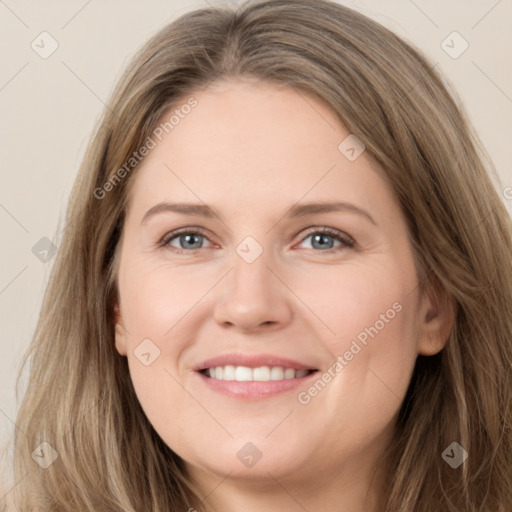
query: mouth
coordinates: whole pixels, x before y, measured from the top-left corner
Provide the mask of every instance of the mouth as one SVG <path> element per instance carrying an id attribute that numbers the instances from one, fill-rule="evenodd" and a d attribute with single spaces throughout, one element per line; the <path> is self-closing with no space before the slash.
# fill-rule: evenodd
<path id="1" fill-rule="evenodd" d="M 305 364 L 276 356 L 268 355 L 251 355 L 229 354 L 209 359 L 196 366 L 195 371 L 203 383 L 210 390 L 233 398 L 260 399 L 269 397 L 289 391 L 306 384 L 320 371 L 316 368 L 309 367 Z"/>

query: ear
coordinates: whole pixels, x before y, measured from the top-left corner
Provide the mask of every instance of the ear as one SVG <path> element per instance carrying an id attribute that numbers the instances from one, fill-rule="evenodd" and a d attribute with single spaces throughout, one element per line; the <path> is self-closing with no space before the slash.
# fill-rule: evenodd
<path id="1" fill-rule="evenodd" d="M 435 355 L 443 349 L 448 339 L 454 323 L 455 317 L 455 307 L 453 302 L 445 291 L 434 287 L 430 287 L 423 295 L 420 306 L 419 318 L 420 324 L 417 350 L 419 355 L 430 356 Z"/>
<path id="2" fill-rule="evenodd" d="M 115 331 L 115 346 L 120 355 L 127 356 L 127 347 L 126 349 L 127 342 L 126 331 L 123 324 L 119 306 L 117 303 L 114 307 Z"/>

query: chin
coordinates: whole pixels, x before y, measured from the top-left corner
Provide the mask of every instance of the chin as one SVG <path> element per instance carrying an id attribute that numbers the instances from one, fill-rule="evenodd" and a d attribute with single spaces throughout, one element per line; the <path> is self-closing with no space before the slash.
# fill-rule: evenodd
<path id="1" fill-rule="evenodd" d="M 214 446 L 206 447 L 193 457 L 193 461 L 186 457 L 191 464 L 204 470 L 224 476 L 230 473 L 230 478 L 253 479 L 269 479 L 269 474 L 278 479 L 293 475 L 298 477 L 298 473 L 304 466 L 304 453 L 301 449 L 301 443 L 292 443 L 285 445 L 266 439 L 247 436 L 242 439 L 234 438 L 223 444 L 218 443 Z"/>

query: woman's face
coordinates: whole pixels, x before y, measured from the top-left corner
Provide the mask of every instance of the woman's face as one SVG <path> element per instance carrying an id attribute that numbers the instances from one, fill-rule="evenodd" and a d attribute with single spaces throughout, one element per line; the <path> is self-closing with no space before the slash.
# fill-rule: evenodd
<path id="1" fill-rule="evenodd" d="M 196 107 L 182 109 L 178 120 L 149 152 L 135 175 L 122 237 L 118 278 L 120 301 L 116 326 L 116 349 L 127 357 L 135 390 L 147 417 L 166 444 L 185 460 L 192 474 L 215 477 L 216 482 L 229 473 L 232 478 L 270 479 L 289 482 L 338 477 L 350 482 L 373 465 L 391 436 L 396 415 L 407 389 L 418 352 L 427 355 L 440 351 L 445 338 L 428 299 L 421 297 L 405 220 L 381 170 L 325 104 L 307 94 L 263 82 L 230 80 L 195 94 Z"/>

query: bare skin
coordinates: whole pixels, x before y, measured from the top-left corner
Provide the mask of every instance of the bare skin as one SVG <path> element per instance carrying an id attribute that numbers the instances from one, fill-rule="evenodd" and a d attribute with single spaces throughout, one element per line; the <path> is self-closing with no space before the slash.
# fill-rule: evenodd
<path id="1" fill-rule="evenodd" d="M 147 156 L 135 176 L 122 238 L 119 278 L 120 301 L 116 323 L 116 349 L 128 358 L 131 375 L 141 405 L 158 434 L 186 463 L 189 473 L 211 505 L 218 511 L 311 511 L 376 512 L 382 467 L 378 458 L 391 439 L 396 416 L 407 389 L 417 355 L 433 355 L 443 348 L 453 318 L 428 297 L 421 297 L 405 220 L 382 171 L 365 151 L 352 162 L 337 147 L 350 134 L 325 103 L 290 89 L 252 80 L 229 80 L 193 94 L 199 103 Z M 295 360 L 316 371 L 293 389 L 261 398 L 228 395 L 211 388 L 195 367 L 208 358 L 227 354 L 266 354 Z M 165 210 L 143 219 L 147 211 L 161 202 L 207 204 L 214 215 L 209 218 Z M 292 206 L 323 202 L 343 202 L 364 210 L 368 215 L 349 209 L 287 217 Z M 158 356 L 146 367 L 134 352 L 145 338 L 147 351 Z M 317 234 L 324 228 L 335 230 L 335 234 Z M 320 378 L 326 385 L 310 390 Z M 168 233 L 186 227 L 181 236 Z M 250 264 L 243 255 L 257 256 Z"/>

